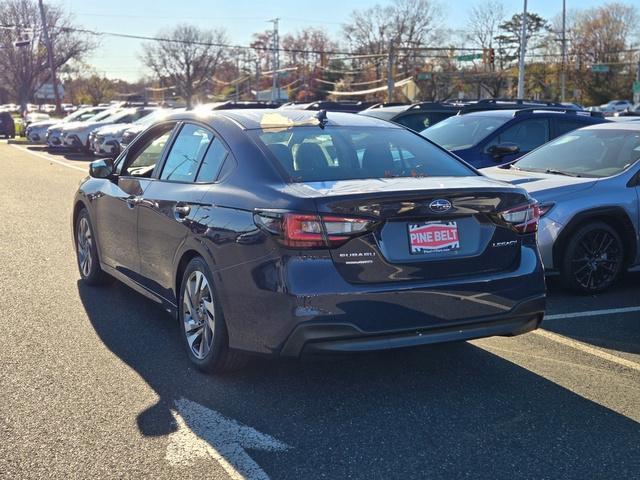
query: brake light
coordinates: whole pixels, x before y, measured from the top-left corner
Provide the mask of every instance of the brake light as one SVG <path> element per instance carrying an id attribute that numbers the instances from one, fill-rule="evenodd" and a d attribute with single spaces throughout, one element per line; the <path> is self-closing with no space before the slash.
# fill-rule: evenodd
<path id="1" fill-rule="evenodd" d="M 336 247 L 343 244 L 351 238 L 366 232 L 371 229 L 375 222 L 367 219 L 320 215 L 289 213 L 272 214 L 271 212 L 262 212 L 255 215 L 255 223 L 270 232 L 280 236 L 280 240 L 285 246 L 295 248 L 315 248 Z"/>
<path id="2" fill-rule="evenodd" d="M 515 230 L 520 233 L 535 233 L 538 228 L 538 224 L 540 217 L 540 209 L 538 203 L 531 203 L 516 207 L 500 213 L 501 218 Z"/>

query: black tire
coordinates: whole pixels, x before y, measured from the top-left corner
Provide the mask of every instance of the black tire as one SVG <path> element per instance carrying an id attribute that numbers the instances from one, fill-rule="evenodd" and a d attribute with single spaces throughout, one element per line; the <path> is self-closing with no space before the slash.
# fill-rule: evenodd
<path id="1" fill-rule="evenodd" d="M 229 348 L 227 329 L 220 303 L 217 298 L 212 274 L 205 261 L 200 257 L 195 257 L 189 262 L 182 276 L 178 301 L 178 316 L 181 335 L 190 360 L 199 370 L 209 373 L 220 373 L 241 369 L 248 361 L 247 355 Z M 199 274 L 203 275 L 207 282 L 208 292 L 203 295 L 204 301 L 199 299 L 200 308 L 194 308 L 196 313 L 190 315 L 188 304 L 184 297 L 188 287 L 192 291 Z M 199 344 L 196 332 L 189 336 L 187 330 L 189 323 L 201 326 L 203 332 L 200 336 Z M 213 322 L 214 328 L 207 330 L 212 337 L 206 344 L 204 348 L 200 348 L 207 337 L 205 322 Z M 207 299 L 213 303 L 213 316 L 209 315 L 210 310 L 205 307 Z M 198 332 L 198 326 L 189 331 Z M 189 295 L 194 298 L 192 303 L 196 303 L 195 295 Z M 206 291 L 206 287 L 197 291 L 201 292 Z M 190 343 L 189 338 L 197 337 Z"/>
<path id="2" fill-rule="evenodd" d="M 95 239 L 94 230 L 87 210 L 83 208 L 78 214 L 75 225 L 74 240 L 76 251 L 77 262 L 81 278 L 84 283 L 91 286 L 102 285 L 110 281 L 112 278 L 101 269 Z M 90 239 L 88 243 L 81 244 L 85 229 L 84 222 L 89 230 Z M 89 266 L 87 267 L 86 263 L 87 253 L 89 256 Z"/>
<path id="3" fill-rule="evenodd" d="M 560 269 L 561 280 L 565 287 L 581 293 L 592 294 L 604 291 L 613 285 L 618 279 L 623 269 L 625 256 L 624 245 L 617 231 L 605 222 L 595 221 L 580 228 L 571 235 L 564 249 Z"/>

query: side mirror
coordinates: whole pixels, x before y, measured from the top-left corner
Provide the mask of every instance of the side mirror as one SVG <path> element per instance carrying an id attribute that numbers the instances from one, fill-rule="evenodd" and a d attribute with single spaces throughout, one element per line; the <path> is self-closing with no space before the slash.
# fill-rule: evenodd
<path id="1" fill-rule="evenodd" d="M 89 168 L 89 175 L 94 178 L 102 178 L 102 179 L 110 177 L 113 174 L 114 164 L 112 159 L 104 158 L 106 159 L 102 159 L 96 160 L 90 163 Z"/>
<path id="2" fill-rule="evenodd" d="M 495 158 L 499 158 L 506 155 L 515 154 L 521 150 L 517 144 L 509 142 L 505 142 L 500 144 L 489 147 L 487 151 L 491 156 Z"/>

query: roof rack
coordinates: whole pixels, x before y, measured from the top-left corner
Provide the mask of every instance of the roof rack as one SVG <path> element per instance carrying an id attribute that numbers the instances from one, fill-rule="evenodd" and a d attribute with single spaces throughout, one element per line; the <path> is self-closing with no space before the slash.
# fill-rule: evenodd
<path id="1" fill-rule="evenodd" d="M 530 108 L 525 108 L 516 110 L 513 115 L 514 117 L 522 115 L 536 111 L 547 112 L 557 112 L 572 115 L 588 116 L 593 117 L 603 118 L 604 116 L 602 112 L 591 112 L 587 111 L 568 108 L 560 108 L 548 107 L 540 108 L 532 107 Z"/>
<path id="2" fill-rule="evenodd" d="M 567 107 L 560 103 L 551 101 L 544 101 L 529 99 L 523 99 L 515 98 L 517 99 L 501 98 L 494 98 L 490 99 L 482 99 L 477 101 L 477 104 L 486 104 L 509 103 L 519 105 L 524 105 L 528 104 L 549 106 L 556 107 Z"/>

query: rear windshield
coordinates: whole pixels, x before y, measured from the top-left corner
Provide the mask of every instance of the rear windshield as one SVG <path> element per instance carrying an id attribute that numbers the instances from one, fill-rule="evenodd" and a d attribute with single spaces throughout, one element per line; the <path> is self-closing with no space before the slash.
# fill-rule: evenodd
<path id="1" fill-rule="evenodd" d="M 457 115 L 448 118 L 422 131 L 421 134 L 435 143 L 449 150 L 457 150 L 469 148 L 474 146 L 484 139 L 490 134 L 508 121 L 511 117 L 503 116 L 465 115 Z"/>
<path id="2" fill-rule="evenodd" d="M 473 176 L 477 175 L 471 168 L 417 135 L 400 128 L 366 127 L 334 127 L 328 126 L 324 129 L 313 127 L 297 127 L 275 130 L 254 130 L 249 132 L 258 143 L 264 146 L 285 171 L 290 182 L 307 182 L 396 177 L 412 177 Z"/>

